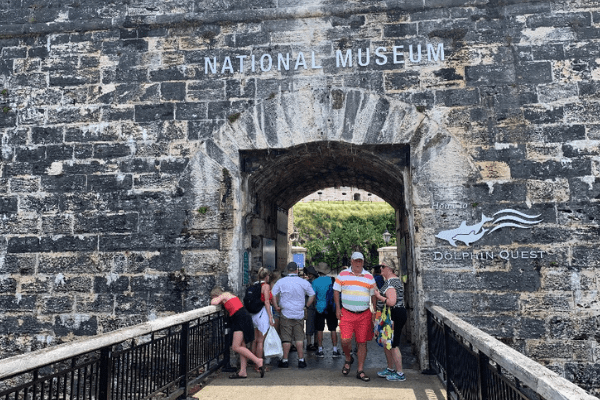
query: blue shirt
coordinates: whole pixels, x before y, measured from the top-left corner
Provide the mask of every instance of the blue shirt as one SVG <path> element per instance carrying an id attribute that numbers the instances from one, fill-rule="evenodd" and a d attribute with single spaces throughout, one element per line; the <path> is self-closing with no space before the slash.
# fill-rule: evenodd
<path id="1" fill-rule="evenodd" d="M 316 306 L 317 312 L 322 313 L 326 310 L 327 303 L 326 295 L 329 287 L 332 283 L 331 277 L 327 276 L 322 276 L 312 281 L 312 287 L 316 295 Z"/>

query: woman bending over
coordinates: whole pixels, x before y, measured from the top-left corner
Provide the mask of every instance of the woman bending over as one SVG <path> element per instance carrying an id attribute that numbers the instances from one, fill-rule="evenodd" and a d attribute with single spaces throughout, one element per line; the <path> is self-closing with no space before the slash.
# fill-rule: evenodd
<path id="1" fill-rule="evenodd" d="M 247 359 L 252 360 L 258 368 L 261 378 L 264 377 L 264 368 L 262 358 L 257 357 L 246 347 L 246 343 L 251 343 L 254 339 L 254 330 L 251 316 L 244 307 L 240 299 L 231 293 L 223 291 L 220 287 L 215 287 L 210 293 L 211 300 L 210 305 L 222 305 L 230 316 L 231 326 L 233 332 L 232 349 L 240 355 L 240 370 L 228 377 L 231 379 L 242 379 L 247 377 Z"/>

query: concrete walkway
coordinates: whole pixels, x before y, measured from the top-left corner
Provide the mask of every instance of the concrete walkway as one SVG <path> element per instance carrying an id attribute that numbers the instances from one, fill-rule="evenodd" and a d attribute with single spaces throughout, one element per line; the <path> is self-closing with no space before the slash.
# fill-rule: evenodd
<path id="1" fill-rule="evenodd" d="M 212 400 L 233 399 L 279 399 L 288 400 L 327 399 L 355 399 L 366 400 L 370 399 L 419 400 L 446 400 L 446 391 L 437 376 L 422 375 L 416 368 L 415 359 L 410 352 L 410 345 L 404 344 L 402 348 L 404 370 L 407 380 L 403 382 L 391 382 L 377 376 L 376 372 L 386 366 L 383 349 L 373 341 L 369 342 L 367 360 L 365 364 L 365 371 L 371 378 L 371 382 L 363 382 L 356 378 L 356 360 L 349 375 L 345 378 L 341 372 L 345 357 L 331 358 L 331 344 L 330 335 L 325 333 L 325 358 L 316 358 L 313 352 L 308 352 L 306 358 L 309 367 L 302 369 L 297 368 L 297 352 L 290 353 L 290 367 L 286 369 L 278 368 L 275 359 L 262 380 L 255 370 L 248 368 L 248 379 L 228 380 L 229 373 L 220 371 L 212 375 L 194 397 L 200 399 Z"/>

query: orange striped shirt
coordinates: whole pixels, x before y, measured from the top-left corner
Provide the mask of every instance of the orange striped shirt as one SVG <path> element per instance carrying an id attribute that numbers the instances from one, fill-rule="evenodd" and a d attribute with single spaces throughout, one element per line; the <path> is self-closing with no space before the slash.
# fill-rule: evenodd
<path id="1" fill-rule="evenodd" d="M 355 312 L 361 312 L 369 309 L 371 300 L 377 286 L 373 276 L 367 271 L 363 269 L 360 275 L 355 275 L 350 267 L 340 273 L 336 278 L 333 289 L 341 293 L 341 303 L 342 307 Z"/>

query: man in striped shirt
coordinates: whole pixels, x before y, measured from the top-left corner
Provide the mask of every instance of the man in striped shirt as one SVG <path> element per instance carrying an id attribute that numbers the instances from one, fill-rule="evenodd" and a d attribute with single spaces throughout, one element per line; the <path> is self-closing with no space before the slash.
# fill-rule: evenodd
<path id="1" fill-rule="evenodd" d="M 356 378 L 366 382 L 371 380 L 363 371 L 367 350 L 367 342 L 373 339 L 373 323 L 375 315 L 371 311 L 371 304 L 376 311 L 376 299 L 375 295 L 376 283 L 373 276 L 363 268 L 364 264 L 364 258 L 361 252 L 353 252 L 351 259 L 351 267 L 342 271 L 337 277 L 333 286 L 337 317 L 340 321 L 341 340 L 344 353 L 346 358 L 342 372 L 344 376 L 348 375 L 354 359 L 351 355 L 351 349 L 352 335 L 355 335 L 358 350 L 357 354 L 358 362 Z"/>

